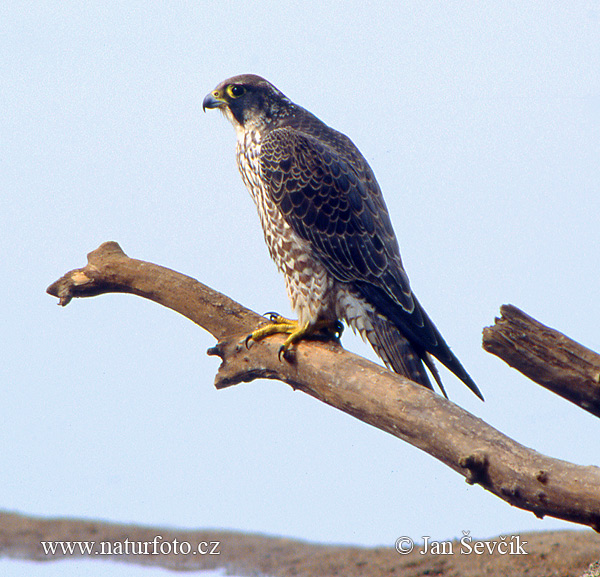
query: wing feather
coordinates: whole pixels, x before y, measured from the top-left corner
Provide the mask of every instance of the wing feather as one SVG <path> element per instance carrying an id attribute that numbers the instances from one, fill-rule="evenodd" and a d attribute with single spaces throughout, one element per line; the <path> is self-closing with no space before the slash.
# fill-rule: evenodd
<path id="1" fill-rule="evenodd" d="M 370 168 L 358 150 L 347 137 L 319 123 L 316 127 L 318 137 L 289 125 L 269 131 L 262 139 L 260 158 L 261 175 L 267 191 L 295 232 L 309 242 L 315 254 L 333 277 L 340 282 L 350 283 L 385 317 L 389 319 L 408 340 L 419 357 L 429 366 L 428 352 L 434 355 L 480 396 L 478 389 L 448 346 L 411 291 L 408 278 L 403 268 L 398 245 L 380 189 Z M 378 338 L 384 339 L 373 344 L 380 348 L 392 341 L 399 343 L 401 339 L 394 331 L 380 329 Z M 398 347 L 397 356 L 386 361 L 399 368 L 402 347 Z M 429 381 L 416 375 L 426 386 Z"/>
<path id="2" fill-rule="evenodd" d="M 261 172 L 268 191 L 290 225 L 301 237 L 310 242 L 319 258 L 334 277 L 341 282 L 363 282 L 386 292 L 390 299 L 410 314 L 415 307 L 407 276 L 403 270 L 398 246 L 380 190 L 366 165 L 360 175 L 350 159 L 346 159 L 335 150 L 317 138 L 286 126 L 269 132 L 261 143 Z M 369 174 L 365 179 L 365 167 Z"/>

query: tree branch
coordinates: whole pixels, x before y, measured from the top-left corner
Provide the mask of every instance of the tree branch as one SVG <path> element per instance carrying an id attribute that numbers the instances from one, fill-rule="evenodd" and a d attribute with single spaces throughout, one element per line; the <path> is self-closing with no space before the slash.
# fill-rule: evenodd
<path id="1" fill-rule="evenodd" d="M 60 298 L 60 304 L 65 305 L 74 297 L 93 296 L 108 292 L 129 292 L 155 301 L 181 313 L 212 333 L 220 342 L 208 352 L 219 356 L 222 360 L 214 385 L 220 388 L 259 378 L 277 379 L 355 417 L 402 439 L 430 454 L 466 478 L 467 483 L 478 484 L 512 505 L 532 512 L 539 517 L 547 515 L 600 529 L 600 467 L 582 466 L 545 456 L 521 445 L 453 403 L 410 381 L 345 350 L 336 342 L 302 341 L 295 349 L 295 355 L 291 362 L 278 361 L 278 350 L 284 339 L 279 334 L 254 344 L 248 350 L 243 344 L 243 337 L 254 329 L 262 317 L 192 279 L 168 269 L 128 258 L 116 243 L 105 243 L 88 256 L 88 266 L 70 272 L 48 288 L 49 293 Z"/>
<path id="2" fill-rule="evenodd" d="M 600 417 L 600 355 L 585 347 L 561 333 L 544 325 L 526 314 L 515 306 L 505 304 L 501 309 L 501 318 L 495 320 L 495 325 L 484 329 L 483 336 L 483 349 L 497 356 L 532 380 L 595 415 Z"/>
<path id="3" fill-rule="evenodd" d="M 209 288 L 192 278 L 163 267 L 143 261 L 130 259 L 116 242 L 106 242 L 94 251 L 88 254 L 88 265 L 84 268 L 72 270 L 48 287 L 47 291 L 50 295 L 58 297 L 60 306 L 65 306 L 75 297 L 91 297 L 108 293 L 128 293 L 140 296 L 172 309 L 186 317 L 212 334 L 217 340 L 233 330 L 248 332 L 254 330 L 258 322 L 265 319 L 222 294 Z"/>

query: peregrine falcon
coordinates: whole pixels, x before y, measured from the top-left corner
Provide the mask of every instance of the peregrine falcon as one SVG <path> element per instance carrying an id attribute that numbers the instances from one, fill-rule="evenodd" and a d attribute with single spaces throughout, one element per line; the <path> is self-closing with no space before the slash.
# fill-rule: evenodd
<path id="1" fill-rule="evenodd" d="M 275 333 L 289 334 L 281 350 L 285 354 L 291 345 L 308 336 L 320 332 L 336 334 L 340 318 L 367 340 L 389 368 L 415 382 L 433 389 L 425 365 L 446 395 L 432 356 L 437 358 L 483 400 L 483 396 L 416 299 L 401 260 L 398 244 L 380 188 L 368 163 L 349 138 L 328 126 L 311 113 L 294 103 L 268 81 L 256 75 L 239 75 L 221 82 L 203 101 L 203 109 L 219 108 L 233 125 L 237 135 L 237 162 L 243 180 L 256 204 L 269 253 L 284 276 L 289 297 L 299 321 L 291 321 L 272 314 L 271 323 L 250 336 L 256 340 Z"/>

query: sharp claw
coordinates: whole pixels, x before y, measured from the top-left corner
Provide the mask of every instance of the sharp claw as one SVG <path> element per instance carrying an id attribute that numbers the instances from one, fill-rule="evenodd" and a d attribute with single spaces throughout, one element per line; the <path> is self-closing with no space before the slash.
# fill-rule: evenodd
<path id="1" fill-rule="evenodd" d="M 272 311 L 270 311 L 263 314 L 263 316 L 267 318 L 272 322 L 276 322 L 280 315 L 276 312 Z"/>
<path id="2" fill-rule="evenodd" d="M 246 349 L 250 349 L 250 343 L 252 340 L 253 335 L 252 334 L 247 335 L 245 339 L 244 338 L 244 342 Z"/>
<path id="3" fill-rule="evenodd" d="M 294 360 L 294 353 L 293 349 L 285 345 L 285 344 L 280 347 L 278 354 L 278 358 L 280 362 L 286 361 L 291 364 Z"/>

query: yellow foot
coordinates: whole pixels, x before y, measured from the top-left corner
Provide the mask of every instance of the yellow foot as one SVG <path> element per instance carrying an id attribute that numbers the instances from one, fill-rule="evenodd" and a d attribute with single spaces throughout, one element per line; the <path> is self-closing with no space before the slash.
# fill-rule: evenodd
<path id="1" fill-rule="evenodd" d="M 278 355 L 279 359 L 284 358 L 288 360 L 289 350 L 292 345 L 304 339 L 311 338 L 339 339 L 343 331 L 343 325 L 338 321 L 324 320 L 320 320 L 313 323 L 308 322 L 301 326 L 298 321 L 288 319 L 276 313 L 266 313 L 271 323 L 258 329 L 246 337 L 245 342 L 246 347 L 249 347 L 250 341 L 258 341 L 268 336 L 275 334 L 288 334 L 288 336 L 279 350 Z"/>

